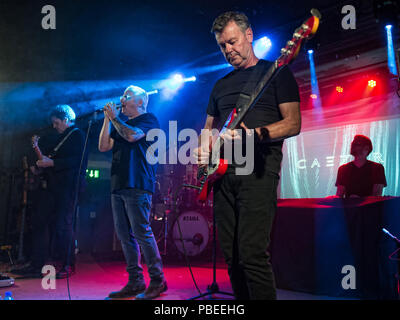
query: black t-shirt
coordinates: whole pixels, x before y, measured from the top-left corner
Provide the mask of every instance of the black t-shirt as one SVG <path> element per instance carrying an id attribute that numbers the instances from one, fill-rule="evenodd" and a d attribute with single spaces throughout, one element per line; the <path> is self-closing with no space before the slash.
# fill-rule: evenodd
<path id="1" fill-rule="evenodd" d="M 345 186 L 345 197 L 348 197 L 352 195 L 356 195 L 362 197 L 367 196 L 371 196 L 373 192 L 373 188 L 374 184 L 383 184 L 386 188 L 387 184 L 383 165 L 368 160 L 363 166 L 359 168 L 355 165 L 353 161 L 349 163 L 343 165 L 339 167 L 337 177 L 336 186 Z"/>
<path id="2" fill-rule="evenodd" d="M 81 165 L 82 157 L 85 141 L 85 133 L 74 125 L 65 130 L 62 134 L 57 137 L 57 141 L 53 147 L 54 148 L 72 131 L 73 131 L 55 153 L 55 154 L 52 158 L 54 162 L 54 166 L 52 169 L 51 167 L 54 180 L 54 185 L 49 186 L 50 188 L 63 189 L 63 188 L 68 189 L 75 190 L 76 183 L 80 166 Z M 80 188 L 82 188 L 84 184 L 84 179 L 86 172 L 88 149 L 83 159 L 81 170 L 79 174 L 80 180 Z"/>
<path id="3" fill-rule="evenodd" d="M 245 69 L 235 70 L 230 73 L 221 79 L 217 81 L 212 91 L 207 109 L 207 114 L 219 119 L 218 127 L 221 128 L 238 101 L 239 96 L 241 92 L 249 94 L 253 91 L 259 80 L 268 70 L 272 62 L 260 59 L 255 66 Z M 265 126 L 279 121 L 283 119 L 279 109 L 279 104 L 287 102 L 300 102 L 298 86 L 296 81 L 288 66 L 283 66 L 274 79 L 251 110 L 247 114 L 243 121 L 249 129 Z M 282 157 L 282 152 L 281 152 L 283 141 L 265 144 L 265 143 L 255 145 L 255 172 L 261 172 L 268 171 L 277 175 L 279 174 Z"/>
<path id="4" fill-rule="evenodd" d="M 39 139 L 38 144 L 39 148 L 44 156 L 50 156 L 54 163 L 54 167 L 40 168 L 41 176 L 47 183 L 47 188 L 53 191 L 68 192 L 72 192 L 75 190 L 78 173 L 81 163 L 82 154 L 84 147 L 85 137 L 85 133 L 74 125 L 66 129 L 62 134 L 51 134 L 45 135 Z M 84 187 L 85 179 L 84 179 L 86 171 L 88 150 L 87 149 L 83 161 L 80 176 L 80 188 Z M 38 160 L 36 154 L 32 151 L 29 158 L 30 165 L 35 165 L 36 161 Z M 69 133 L 71 133 L 68 137 L 55 153 L 54 149 Z"/>
<path id="5" fill-rule="evenodd" d="M 146 141 L 146 136 L 132 143 L 127 141 L 119 135 L 114 127 L 110 135 L 114 140 L 111 173 L 111 187 L 112 191 L 129 188 L 135 188 L 147 191 L 153 193 L 156 173 L 157 168 L 157 164 L 151 164 L 146 161 L 146 154 L 148 147 L 154 142 Z M 147 135 L 148 131 L 152 129 L 160 129 L 158 119 L 151 113 L 145 113 L 126 122 L 129 126 L 139 128 Z"/>

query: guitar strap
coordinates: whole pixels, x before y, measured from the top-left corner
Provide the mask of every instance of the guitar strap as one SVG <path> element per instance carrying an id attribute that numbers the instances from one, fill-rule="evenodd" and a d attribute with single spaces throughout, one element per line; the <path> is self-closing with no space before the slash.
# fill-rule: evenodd
<path id="1" fill-rule="evenodd" d="M 267 74 L 273 66 L 274 62 L 266 68 L 255 68 L 246 84 L 240 94 L 237 101 L 236 106 L 237 111 L 240 112 L 240 109 L 245 106 L 251 106 L 249 109 L 255 105 L 262 92 L 269 86 L 272 81 L 277 75 L 282 68 L 277 68 L 274 73 L 268 76 Z M 257 94 L 260 87 L 264 88 Z"/>
<path id="2" fill-rule="evenodd" d="M 62 139 L 49 155 L 50 158 L 54 157 L 54 156 L 59 149 L 65 142 L 74 131 L 78 130 L 78 128 L 74 128 Z M 42 172 L 40 181 L 42 189 L 48 189 L 48 181 L 50 178 L 49 171 L 47 171 L 52 169 L 50 168 L 44 168 L 48 170 L 44 172 Z"/>
<path id="3" fill-rule="evenodd" d="M 68 138 L 74 131 L 78 130 L 78 128 L 75 128 L 71 130 L 60 142 L 53 150 L 53 157 L 56 154 L 59 149 L 64 143 Z"/>

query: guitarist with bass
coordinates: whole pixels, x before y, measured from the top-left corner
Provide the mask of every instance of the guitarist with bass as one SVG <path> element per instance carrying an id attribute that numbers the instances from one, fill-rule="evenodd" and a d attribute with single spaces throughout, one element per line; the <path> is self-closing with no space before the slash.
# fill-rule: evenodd
<path id="1" fill-rule="evenodd" d="M 228 271 L 233 291 L 236 299 L 253 300 L 260 299 L 265 300 L 276 299 L 276 291 L 273 273 L 267 251 L 270 239 L 270 232 L 277 204 L 277 189 L 281 164 L 283 139 L 300 134 L 301 124 L 299 89 L 293 74 L 287 66 L 283 66 L 240 123 L 234 128 L 227 128 L 221 136 L 226 143 L 233 142 L 241 144 L 242 134 L 254 134 L 254 154 L 245 156 L 254 158 L 254 168 L 251 174 L 239 176 L 236 172 L 235 158 L 233 158 L 225 173 L 213 186 L 214 199 L 213 208 L 216 221 L 220 246 L 228 266 Z M 206 122 L 204 128 L 210 130 L 221 127 L 235 107 L 241 93 L 249 94 L 257 85 L 258 79 L 270 69 L 272 62 L 259 59 L 255 56 L 252 44 L 253 40 L 253 32 L 246 14 L 230 11 L 222 14 L 215 19 L 211 30 L 226 61 L 233 66 L 234 70 L 216 82 L 209 99 Z M 200 164 L 200 169 L 209 164 L 211 146 L 199 146 L 194 152 Z"/>
<path id="2" fill-rule="evenodd" d="M 57 105 L 50 113 L 50 120 L 57 133 L 56 141 L 53 145 L 50 153 L 43 154 L 39 147 L 37 137 L 32 139 L 32 145 L 37 158 L 35 171 L 45 176 L 38 191 L 34 207 L 32 219 L 32 244 L 31 263 L 23 269 L 12 272 L 27 277 L 38 278 L 42 277 L 41 270 L 49 255 L 50 247 L 50 240 L 47 234 L 54 234 L 55 251 L 58 255 L 57 259 L 61 267 L 57 271 L 56 278 L 64 278 L 72 275 L 75 271 L 73 237 L 74 205 L 77 186 L 77 179 L 83 180 L 87 162 L 87 156 L 85 155 L 81 171 L 79 172 L 85 140 L 85 134 L 75 126 L 75 113 L 69 105 Z"/>

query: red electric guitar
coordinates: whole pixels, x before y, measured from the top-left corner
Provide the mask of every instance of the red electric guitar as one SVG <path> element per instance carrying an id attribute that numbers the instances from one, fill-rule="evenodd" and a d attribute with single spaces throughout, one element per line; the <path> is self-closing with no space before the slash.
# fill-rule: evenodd
<path id="1" fill-rule="evenodd" d="M 318 28 L 321 16 L 318 10 L 312 8 L 311 12 L 312 16 L 299 27 L 295 31 L 291 40 L 288 41 L 285 47 L 281 49 L 281 55 L 272 65 L 258 83 L 251 95 L 241 94 L 236 106 L 230 114 L 211 149 L 209 164 L 205 166 L 200 166 L 198 170 L 198 181 L 200 182 L 198 200 L 205 202 L 209 194 L 215 181 L 221 178 L 226 172 L 228 165 L 228 160 L 220 158 L 220 152 L 224 141 L 220 136 L 228 129 L 234 129 L 238 127 L 247 113 L 257 102 L 259 98 L 270 83 L 279 70 L 279 68 L 292 62 L 297 56 L 304 40 L 311 38 L 316 32 Z"/>

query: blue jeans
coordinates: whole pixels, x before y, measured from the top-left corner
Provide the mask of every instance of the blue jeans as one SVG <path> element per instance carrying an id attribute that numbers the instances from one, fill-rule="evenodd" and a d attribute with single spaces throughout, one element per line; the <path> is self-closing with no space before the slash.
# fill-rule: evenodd
<path id="1" fill-rule="evenodd" d="M 164 278 L 162 267 L 162 262 L 156 241 L 150 225 L 149 219 L 152 195 L 145 191 L 137 189 L 123 189 L 112 192 L 111 199 L 115 230 L 118 238 L 121 242 L 122 248 L 127 264 L 127 270 L 130 282 L 144 282 L 143 269 L 140 262 L 140 247 L 143 252 L 144 257 L 152 283 L 157 284 L 162 282 Z"/>

